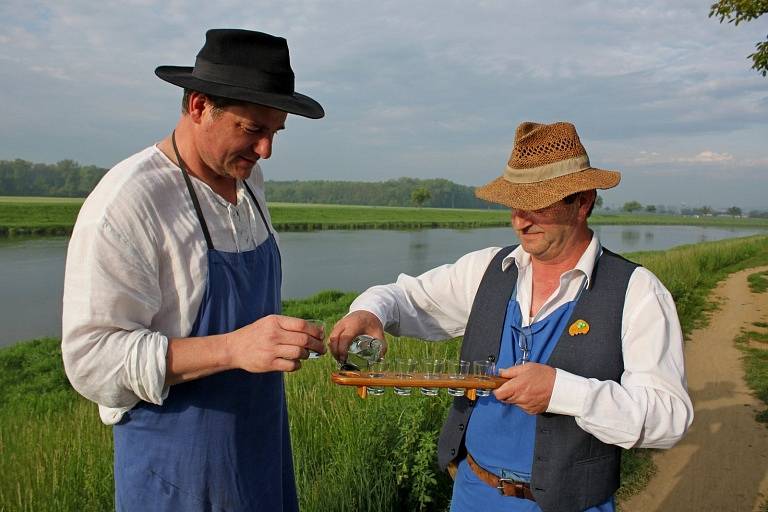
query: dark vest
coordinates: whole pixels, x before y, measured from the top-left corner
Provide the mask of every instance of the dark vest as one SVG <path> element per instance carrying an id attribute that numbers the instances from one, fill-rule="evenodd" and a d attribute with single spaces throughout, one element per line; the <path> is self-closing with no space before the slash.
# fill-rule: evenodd
<path id="1" fill-rule="evenodd" d="M 544 413 L 537 416 L 531 487 L 538 504 L 544 512 L 577 512 L 605 502 L 619 487 L 621 447 L 604 443 L 580 428 L 571 416 Z M 588 333 L 570 336 L 567 331 L 562 334 L 547 364 L 583 377 L 619 381 L 624 369 L 621 340 L 622 316 L 626 291 L 630 277 L 637 265 L 603 248 L 602 256 L 596 262 L 589 288 L 584 290 L 567 325 L 578 319 L 586 320 L 590 328 Z M 506 309 L 517 280 L 517 267 L 512 263 L 504 273 L 500 263 L 516 246 L 501 249 L 486 270 L 473 303 L 461 349 L 461 360 L 497 360 Z M 437 460 L 444 470 L 452 460 L 465 457 L 464 434 L 475 403 L 464 397 L 457 397 L 454 401 L 440 435 Z"/>

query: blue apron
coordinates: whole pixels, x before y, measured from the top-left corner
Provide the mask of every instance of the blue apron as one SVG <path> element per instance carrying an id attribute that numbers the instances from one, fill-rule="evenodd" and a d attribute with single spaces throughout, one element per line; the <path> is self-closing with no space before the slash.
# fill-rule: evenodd
<path id="1" fill-rule="evenodd" d="M 498 475 L 520 481 L 530 481 L 535 434 L 536 416 L 527 413 L 515 405 L 510 405 L 499 402 L 492 393 L 489 397 L 479 397 L 469 422 L 466 437 L 466 447 L 481 466 Z M 530 351 L 529 360 L 533 362 L 547 363 L 562 333 L 566 329 L 577 301 L 586 283 L 585 279 L 575 299 L 559 307 L 545 318 L 526 327 L 522 327 L 522 316 L 515 290 L 507 306 L 497 368 L 507 368 L 514 365 L 522 356 L 521 348 L 526 340 Z M 500 511 L 521 512 L 541 512 L 540 507 L 533 501 L 504 496 L 496 489 L 479 479 L 464 459 L 460 462 L 455 480 L 451 505 L 451 512 L 483 510 L 490 512 Z M 614 512 L 613 497 L 605 503 L 591 508 L 586 512 Z"/>
<path id="2" fill-rule="evenodd" d="M 142 402 L 127 413 L 114 428 L 116 504 L 117 511 L 184 511 L 298 511 L 282 372 L 252 373 L 241 370 L 232 370 L 172 386 L 164 403 L 159 405 Z M 194 337 L 231 332 L 267 315 L 280 312 L 281 267 L 279 250 L 272 231 L 264 242 L 251 251 L 232 253 L 215 250 L 188 174 L 177 153 L 181 168 L 207 243 L 208 278 L 200 309 L 190 335 Z M 244 183 L 268 231 L 266 219 L 251 189 Z"/>

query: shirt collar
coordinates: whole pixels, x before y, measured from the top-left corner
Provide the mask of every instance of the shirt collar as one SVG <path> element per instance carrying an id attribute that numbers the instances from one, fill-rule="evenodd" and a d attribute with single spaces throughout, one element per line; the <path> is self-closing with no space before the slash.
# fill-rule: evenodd
<path id="1" fill-rule="evenodd" d="M 573 269 L 566 272 L 562 275 L 573 272 L 578 272 L 586 276 L 586 281 L 585 285 L 588 290 L 591 286 L 591 279 L 597 259 L 602 253 L 602 248 L 597 234 L 593 232 L 592 239 L 577 263 Z M 502 271 L 506 271 L 513 262 L 517 265 L 518 271 L 531 264 L 531 256 L 523 250 L 522 245 L 518 245 L 513 251 L 502 260 Z"/>

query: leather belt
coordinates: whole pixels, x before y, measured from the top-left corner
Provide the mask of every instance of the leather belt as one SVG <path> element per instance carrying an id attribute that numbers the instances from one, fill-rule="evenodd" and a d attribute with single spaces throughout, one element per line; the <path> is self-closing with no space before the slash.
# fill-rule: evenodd
<path id="1" fill-rule="evenodd" d="M 478 465 L 471 455 L 467 453 L 467 461 L 470 467 L 480 480 L 493 487 L 499 490 L 502 495 L 535 501 L 535 497 L 531 491 L 530 484 L 500 477 Z"/>

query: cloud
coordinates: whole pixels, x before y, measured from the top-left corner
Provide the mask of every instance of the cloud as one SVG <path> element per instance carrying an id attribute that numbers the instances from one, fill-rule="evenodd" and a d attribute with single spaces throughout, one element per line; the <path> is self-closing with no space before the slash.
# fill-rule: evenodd
<path id="1" fill-rule="evenodd" d="M 635 164 L 658 164 L 681 163 L 712 163 L 735 162 L 734 156 L 726 152 L 720 153 L 709 150 L 704 150 L 693 156 L 678 156 L 664 155 L 655 151 L 640 151 L 638 155 L 630 161 Z"/>
<path id="2" fill-rule="evenodd" d="M 268 177 L 347 179 L 384 179 L 406 175 L 449 178 L 471 185 L 495 179 L 508 157 L 516 125 L 523 121 L 573 120 L 594 162 L 621 169 L 654 170 L 765 168 L 764 140 L 768 140 L 768 96 L 765 79 L 750 69 L 746 56 L 765 32 L 759 24 L 722 25 L 707 17 L 709 7 L 698 0 L 626 0 L 571 2 L 426 0 L 381 2 L 265 0 L 255 6 L 242 0 L 105 1 L 73 0 L 6 0 L 0 3 L 0 96 L 6 121 L 0 128 L 0 157 L 50 162 L 68 158 L 107 167 L 168 133 L 179 115 L 180 90 L 157 79 L 152 72 L 158 64 L 191 65 L 209 27 L 236 26 L 280 34 L 288 39 L 299 91 L 319 99 L 328 114 L 321 122 L 290 119 L 272 160 L 264 164 Z M 645 193 L 676 188 L 660 176 Z"/>
<path id="3" fill-rule="evenodd" d="M 733 161 L 734 159 L 733 155 L 726 153 L 718 153 L 707 150 L 701 152 L 693 157 L 683 157 L 676 160 L 680 162 L 703 163 L 720 163 L 728 161 Z"/>

